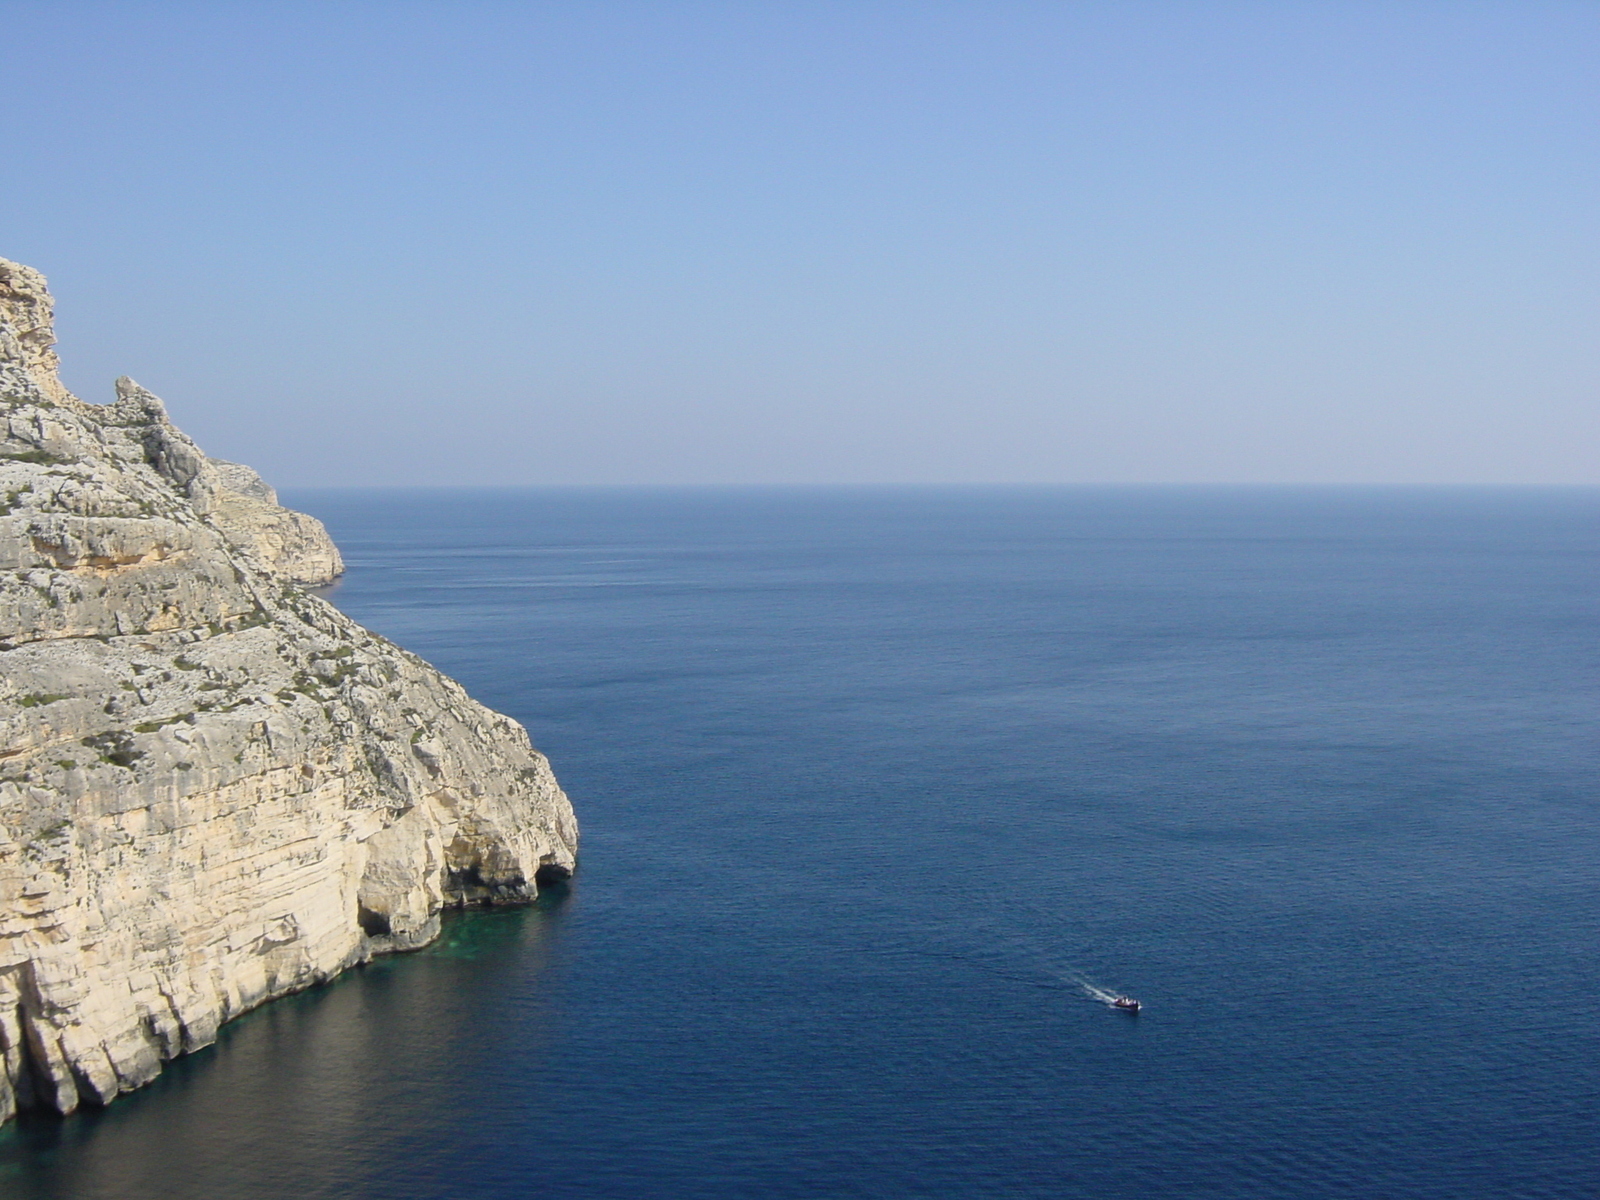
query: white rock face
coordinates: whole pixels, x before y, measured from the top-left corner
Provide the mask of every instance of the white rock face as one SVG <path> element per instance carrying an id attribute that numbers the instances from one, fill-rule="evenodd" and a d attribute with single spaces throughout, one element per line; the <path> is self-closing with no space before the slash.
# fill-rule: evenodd
<path id="1" fill-rule="evenodd" d="M 262 501 L 273 506 L 279 505 L 277 493 L 253 468 L 246 465 L 209 457 L 208 462 L 213 469 L 218 483 L 227 490 L 241 496 Z"/>
<path id="2" fill-rule="evenodd" d="M 515 722 L 482 706 L 426 663 L 356 624 L 296 583 L 332 579 L 341 563 L 321 524 L 286 509 L 250 469 L 209 460 L 167 420 L 161 401 L 124 379 L 112 405 L 84 404 L 57 381 L 48 292 L 39 273 L 0 259 L 0 1120 L 29 1105 L 67 1112 L 148 1082 L 172 1056 L 209 1044 L 219 1024 L 263 1001 L 326 979 L 376 953 L 419 946 L 434 936 L 442 906 L 529 900 L 539 878 L 571 873 L 578 835 L 571 808 L 544 759 Z"/>
<path id="3" fill-rule="evenodd" d="M 209 476 L 209 505 L 204 514 L 230 541 L 265 565 L 271 573 L 308 587 L 332 583 L 344 570 L 340 553 L 320 521 L 308 515 L 279 506 L 275 491 L 250 467 L 208 457 L 202 469 Z M 143 392 L 131 380 L 118 380 L 119 390 Z"/>

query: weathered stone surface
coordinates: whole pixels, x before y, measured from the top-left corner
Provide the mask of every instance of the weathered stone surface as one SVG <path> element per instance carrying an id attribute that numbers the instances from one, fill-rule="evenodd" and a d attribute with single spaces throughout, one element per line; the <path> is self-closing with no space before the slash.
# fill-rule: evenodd
<path id="1" fill-rule="evenodd" d="M 262 501 L 275 506 L 280 502 L 276 492 L 252 467 L 211 457 L 208 461 L 222 487 L 238 495 Z"/>
<path id="2" fill-rule="evenodd" d="M 0 258 L 0 305 L 4 305 L 5 317 L 0 323 L 0 360 L 20 368 L 47 401 L 57 403 L 70 398 L 70 394 L 61 383 L 58 376 L 59 359 L 54 349 L 53 307 L 44 276 L 29 267 Z"/>
<path id="3" fill-rule="evenodd" d="M 84 404 L 56 381 L 48 294 L 38 273 L 0 259 L 0 1120 L 27 1105 L 67 1112 L 148 1082 L 172 1056 L 210 1043 L 219 1024 L 263 1001 L 323 980 L 375 953 L 421 945 L 435 934 L 443 905 L 530 899 L 538 875 L 570 872 L 578 833 L 567 799 L 519 724 L 476 703 L 454 682 L 296 585 L 338 574 L 338 554 L 313 519 L 285 511 L 249 468 L 209 460 L 168 421 L 160 401 L 126 379 L 109 406 Z"/>
<path id="4" fill-rule="evenodd" d="M 274 574 L 309 587 L 328 584 L 344 572 L 341 554 L 320 521 L 308 515 L 278 505 L 276 493 L 251 467 L 210 458 L 201 469 L 210 475 L 209 505 L 204 515 L 237 546 L 261 562 Z"/>

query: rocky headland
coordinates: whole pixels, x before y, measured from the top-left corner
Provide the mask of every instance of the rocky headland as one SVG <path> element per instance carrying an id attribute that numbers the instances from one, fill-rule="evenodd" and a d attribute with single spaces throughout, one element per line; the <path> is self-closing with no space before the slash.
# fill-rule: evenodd
<path id="1" fill-rule="evenodd" d="M 113 404 L 86 404 L 58 380 L 49 292 L 37 271 L 0 259 L 0 758 L 0 1120 L 31 1106 L 67 1113 L 83 1103 L 102 1104 L 156 1076 L 165 1060 L 211 1043 L 220 1024 L 269 999 L 319 982 L 378 953 L 420 946 L 435 936 L 444 906 L 530 900 L 540 879 L 565 876 L 574 866 L 577 823 L 548 765 L 516 722 L 473 701 L 458 684 L 304 589 L 341 573 L 340 555 L 317 520 L 284 508 L 254 470 L 207 457 L 169 421 L 161 401 L 128 379 L 118 380 Z"/>

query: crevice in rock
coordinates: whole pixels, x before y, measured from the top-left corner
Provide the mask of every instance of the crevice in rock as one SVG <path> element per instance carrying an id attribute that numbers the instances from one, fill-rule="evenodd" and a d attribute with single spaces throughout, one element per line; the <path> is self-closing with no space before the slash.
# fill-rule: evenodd
<path id="1" fill-rule="evenodd" d="M 391 924 L 389 916 L 383 913 L 377 912 L 363 905 L 358 904 L 357 913 L 357 921 L 361 929 L 369 938 L 389 935 L 391 931 Z"/>
<path id="2" fill-rule="evenodd" d="M 573 876 L 573 868 L 565 864 L 548 860 L 541 863 L 535 874 L 535 884 L 541 888 L 550 886 L 568 881 Z"/>

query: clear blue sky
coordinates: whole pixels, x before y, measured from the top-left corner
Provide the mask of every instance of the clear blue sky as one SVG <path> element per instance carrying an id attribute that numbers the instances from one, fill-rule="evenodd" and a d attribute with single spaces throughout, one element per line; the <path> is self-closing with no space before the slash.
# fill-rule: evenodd
<path id="1" fill-rule="evenodd" d="M 1600 483 L 1600 4 L 1278 0 L 1273 3 L 577 2 L 0 3 L 7 94 L 0 251 L 51 276 L 69 387 L 102 401 L 121 372 L 155 390 L 210 453 L 252 461 L 279 484 L 1261 481 Z"/>

